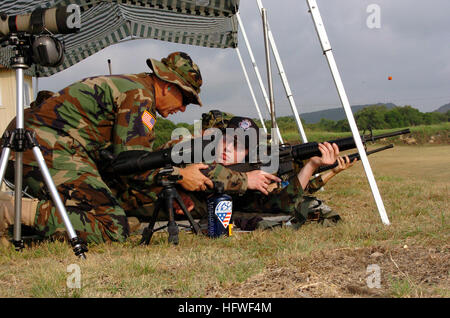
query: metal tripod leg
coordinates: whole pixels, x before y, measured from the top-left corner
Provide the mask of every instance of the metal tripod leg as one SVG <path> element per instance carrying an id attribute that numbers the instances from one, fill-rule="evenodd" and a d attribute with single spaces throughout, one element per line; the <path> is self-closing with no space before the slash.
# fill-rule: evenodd
<path id="1" fill-rule="evenodd" d="M 44 180 L 46 184 L 51 196 L 53 201 L 56 206 L 59 213 L 63 220 L 63 222 L 70 238 L 70 242 L 73 248 L 75 255 L 85 259 L 86 257 L 84 253 L 87 252 L 87 247 L 83 243 L 78 237 L 71 223 L 64 205 L 60 197 L 49 171 L 39 147 L 38 148 L 37 142 L 31 132 L 27 130 L 26 136 L 29 142 L 33 146 L 32 149 L 33 153 L 41 171 Z M 21 186 L 18 191 L 16 186 L 16 192 L 20 191 L 21 194 Z"/>
<path id="2" fill-rule="evenodd" d="M 76 256 L 83 258 L 87 258 L 84 253 L 87 252 L 87 248 L 77 236 L 69 219 L 65 208 L 54 184 L 44 159 L 32 132 L 27 130 L 25 133 L 25 137 L 29 145 L 32 145 L 32 150 L 40 169 L 44 180 L 49 190 L 51 196 L 63 221 L 69 236 L 71 245 Z M 22 190 L 23 168 L 23 152 L 21 151 L 16 152 L 15 169 L 15 217 L 13 242 L 17 250 L 23 249 L 23 242 L 21 234 Z M 0 162 L 0 182 L 3 182 L 11 149 L 11 145 L 17 135 L 14 131 L 12 134 L 7 133 L 4 138 L 8 138 L 11 144 L 5 144 L 3 148 L 2 155 Z"/>
<path id="3" fill-rule="evenodd" d="M 14 226 L 13 243 L 17 251 L 22 250 L 24 246 L 21 234 L 21 219 L 22 203 L 21 196 L 22 182 L 22 178 L 23 170 L 21 169 L 22 163 L 23 153 L 19 152 L 20 153 L 16 153 L 15 170 L 15 185 L 16 185 L 14 193 L 15 202 L 14 206 L 15 212 L 14 222 Z M 11 145 L 13 144 L 16 133 L 5 132 L 3 137 L 5 141 L 3 145 L 2 155 L 0 161 L 0 186 L 3 182 L 6 171 L 11 151 Z"/>
<path id="4" fill-rule="evenodd" d="M 9 147 L 3 147 L 2 153 L 0 161 L 0 184 L 4 179 L 4 178 L 6 171 L 7 165 L 11 150 Z"/>
<path id="5" fill-rule="evenodd" d="M 21 233 L 21 223 L 22 201 L 22 195 L 23 171 L 22 167 L 23 159 L 23 153 L 21 152 L 16 153 L 15 168 L 15 189 L 14 193 L 15 201 L 15 215 L 14 228 L 13 243 L 17 251 L 18 250 L 22 250 L 24 246 Z"/>
<path id="6" fill-rule="evenodd" d="M 3 182 L 6 171 L 7 166 L 11 151 L 11 148 L 4 145 L 3 148 L 1 157 L 0 162 L 0 187 Z M 13 243 L 17 250 L 17 246 L 15 242 L 17 237 L 15 235 L 13 238 Z M 4 136 L 4 138 L 6 138 L 11 139 L 9 133 L 7 132 Z M 15 225 L 17 222 L 17 212 L 15 208 Z M 16 226 L 14 229 L 14 233 L 18 232 L 17 231 Z M 19 213 L 19 221 L 21 215 Z M 20 234 L 20 227 L 19 229 L 19 236 Z M 19 237 L 19 240 L 21 240 L 21 237 Z M 23 244 L 20 245 L 23 247 Z M 20 203 L 21 205 L 21 201 L 20 199 Z M 17 206 L 16 204 L 15 207 Z M 21 208 L 20 211 L 21 213 Z"/>

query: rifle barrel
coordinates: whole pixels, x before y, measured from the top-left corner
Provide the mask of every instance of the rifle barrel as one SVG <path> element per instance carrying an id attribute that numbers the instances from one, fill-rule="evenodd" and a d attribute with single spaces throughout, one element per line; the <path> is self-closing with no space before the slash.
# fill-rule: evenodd
<path id="1" fill-rule="evenodd" d="M 328 170 L 332 169 L 338 166 L 338 161 L 334 162 L 336 163 L 330 165 L 324 166 L 319 167 L 316 171 L 316 173 L 321 173 Z M 365 153 L 368 155 L 382 151 L 388 149 L 392 148 L 395 146 L 393 144 L 389 144 L 389 145 L 368 151 Z M 360 154 L 358 153 L 353 153 L 355 154 L 348 155 L 350 162 L 354 162 L 353 161 L 356 157 L 359 161 L 360 159 Z"/>
<path id="2" fill-rule="evenodd" d="M 374 135 L 372 139 L 370 136 L 369 134 L 369 136 L 365 136 L 366 140 L 371 140 L 371 139 L 375 140 L 379 140 L 380 139 L 392 137 L 396 136 L 410 133 L 410 129 L 408 128 L 409 129 L 399 130 L 401 131 L 396 131 L 389 133 L 382 134 L 375 136 Z"/>
<path id="3" fill-rule="evenodd" d="M 292 147 L 292 155 L 295 161 L 300 161 L 308 159 L 314 156 L 321 156 L 321 152 L 319 150 L 317 142 L 310 142 L 293 146 Z M 356 148 L 356 144 L 353 137 L 347 137 L 334 140 L 328 141 L 330 144 L 334 143 L 338 146 L 340 151 L 343 151 Z M 406 134 L 410 133 L 410 129 L 403 129 L 405 130 L 396 131 L 389 133 L 382 134 L 374 136 L 368 135 L 361 136 L 363 143 L 365 143 L 368 141 L 373 141 L 385 138 Z"/>

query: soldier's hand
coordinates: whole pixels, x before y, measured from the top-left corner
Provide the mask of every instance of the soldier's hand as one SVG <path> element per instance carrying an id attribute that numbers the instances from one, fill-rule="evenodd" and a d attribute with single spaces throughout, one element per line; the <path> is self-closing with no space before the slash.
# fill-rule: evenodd
<path id="1" fill-rule="evenodd" d="M 273 175 L 261 170 L 252 170 L 254 171 L 247 172 L 248 184 L 247 188 L 251 190 L 257 190 L 263 193 L 263 194 L 267 195 L 269 194 L 268 189 L 269 185 L 274 182 L 281 182 L 281 179 Z"/>
<path id="2" fill-rule="evenodd" d="M 311 158 L 310 159 L 310 164 L 312 164 L 317 168 L 321 166 L 328 165 L 335 163 L 338 157 L 339 153 L 339 149 L 337 145 L 335 143 L 331 144 L 327 142 L 323 142 L 325 143 L 319 143 L 318 146 L 319 150 L 321 153 L 321 157 L 316 156 Z"/>
<path id="3" fill-rule="evenodd" d="M 188 212 L 190 212 L 194 209 L 195 205 L 191 198 L 183 191 L 178 191 L 179 194 Z M 179 204 L 175 201 L 173 201 L 173 206 L 176 214 L 180 215 L 184 215 L 184 213 Z"/>
<path id="4" fill-rule="evenodd" d="M 343 157 L 338 157 L 337 162 L 338 160 L 338 166 L 332 169 L 332 171 L 336 174 L 353 166 L 357 160 L 357 158 L 354 158 L 354 159 L 351 163 L 349 158 L 347 155 Z"/>
<path id="5" fill-rule="evenodd" d="M 184 178 L 178 182 L 185 190 L 190 191 L 205 191 L 208 187 L 213 189 L 213 182 L 203 174 L 200 170 L 202 169 L 206 169 L 209 167 L 206 165 L 201 163 L 199 164 L 193 164 L 188 166 L 184 168 L 180 168 L 179 171 L 180 175 Z"/>

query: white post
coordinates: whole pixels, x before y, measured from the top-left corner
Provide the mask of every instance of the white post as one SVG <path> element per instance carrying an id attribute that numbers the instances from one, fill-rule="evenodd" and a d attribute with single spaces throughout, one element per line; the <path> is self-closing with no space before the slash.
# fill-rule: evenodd
<path id="1" fill-rule="evenodd" d="M 39 77 L 37 76 L 35 76 L 35 85 L 33 89 L 34 101 L 36 100 L 39 88 Z"/>
<path id="2" fill-rule="evenodd" d="M 239 12 L 237 12 L 236 15 L 240 30 L 246 44 L 247 49 L 251 59 L 253 67 L 257 77 L 266 105 L 269 113 L 270 113 L 270 103 L 263 82 L 253 54 L 252 50 L 245 31 Z M 282 144 L 283 142 L 280 131 L 279 130 L 277 126 L 276 132 L 278 137 L 278 139 Z"/>
<path id="3" fill-rule="evenodd" d="M 31 88 L 33 89 L 33 94 L 34 100 L 33 98 L 34 102 L 36 100 L 39 89 L 39 77 L 40 73 L 38 71 L 38 66 L 39 65 L 35 64 L 35 72 L 34 83 L 33 82 L 33 77 L 32 80 L 32 87 L 33 85 L 35 86 Z"/>
<path id="4" fill-rule="evenodd" d="M 308 141 L 302 124 L 300 119 L 294 99 L 288 81 L 278 50 L 272 33 L 270 29 L 269 23 L 267 23 L 268 34 L 269 40 L 279 73 L 281 79 L 288 99 L 292 109 L 301 138 L 303 143 L 307 143 Z M 263 8 L 261 0 L 256 0 L 260 12 L 262 15 L 262 10 Z"/>
<path id="5" fill-rule="evenodd" d="M 266 61 L 267 75 L 269 94 L 270 109 L 271 115 L 271 126 L 273 130 L 278 128 L 275 118 L 276 117 L 275 108 L 273 88 L 272 74 L 271 67 L 271 60 L 268 36 L 267 31 L 267 13 L 266 9 L 263 9 L 262 16 L 265 49 Z"/>
<path id="6" fill-rule="evenodd" d="M 375 180 L 371 167 L 360 136 L 343 84 L 335 61 L 322 19 L 317 5 L 316 0 L 306 0 L 322 47 L 324 53 L 327 59 L 339 96 L 350 126 L 366 175 L 382 221 L 385 225 L 389 225 L 390 223 L 386 213 L 384 205 Z"/>
<path id="7" fill-rule="evenodd" d="M 245 66 L 243 62 L 242 57 L 238 48 L 235 48 L 236 52 L 242 68 L 243 72 L 249 88 L 253 101 L 257 110 L 258 115 L 264 130 L 266 134 L 267 132 L 267 130 L 264 122 L 264 118 L 263 118 L 253 90 L 251 83 L 249 79 L 248 74 L 246 70 Z"/>

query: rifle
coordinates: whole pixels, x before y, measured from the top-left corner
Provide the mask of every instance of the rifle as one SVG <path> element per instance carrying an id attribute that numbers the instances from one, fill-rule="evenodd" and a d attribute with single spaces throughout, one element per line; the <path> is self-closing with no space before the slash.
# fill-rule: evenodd
<path id="1" fill-rule="evenodd" d="M 311 142 L 303 144 L 295 145 L 284 144 L 279 146 L 279 166 L 276 175 L 284 181 L 287 181 L 295 169 L 294 165 L 296 164 L 303 165 L 302 161 L 315 156 L 321 156 L 317 142 Z M 410 129 L 406 129 L 374 136 L 372 133 L 369 135 L 362 135 L 361 138 L 364 145 L 368 142 L 410 133 Z M 226 166 L 230 169 L 239 172 L 246 172 L 254 170 L 258 170 L 270 164 L 257 163 L 240 163 Z M 349 137 L 328 141 L 330 144 L 334 143 L 338 146 L 340 151 L 343 151 L 356 148 L 356 144 L 353 137 Z M 390 145 L 388 146 L 372 150 L 366 154 L 373 153 L 394 147 Z M 331 169 L 338 165 L 336 161 L 334 164 L 322 168 L 321 172 Z M 358 153 L 352 155 L 352 160 L 357 157 L 360 158 Z"/>
<path id="2" fill-rule="evenodd" d="M 128 151 L 123 153 L 113 160 L 111 167 L 113 173 L 117 175 L 124 175 L 143 172 L 149 170 L 160 168 L 169 165 L 180 165 L 172 161 L 172 148 L 153 152 L 143 151 Z M 321 156 L 317 142 L 310 142 L 303 144 L 295 145 L 283 144 L 279 146 L 279 167 L 276 174 L 282 179 L 287 178 L 289 173 L 294 172 L 294 163 L 302 164 L 302 161 L 310 158 L 314 156 Z M 410 129 L 405 129 L 398 131 L 377 135 L 362 135 L 361 137 L 364 144 L 368 142 L 391 137 L 410 133 Z M 226 166 L 234 171 L 244 172 L 260 169 L 269 164 L 258 163 L 240 163 Z M 201 149 L 204 149 L 211 141 L 202 140 L 202 138 L 196 138 L 199 140 L 191 140 L 184 143 L 189 146 L 185 150 L 191 160 L 191 163 L 195 162 L 195 155 L 194 146 L 198 141 L 201 145 Z M 357 148 L 353 137 L 348 137 L 329 141 L 327 142 L 337 144 L 340 151 Z"/>

